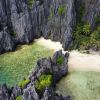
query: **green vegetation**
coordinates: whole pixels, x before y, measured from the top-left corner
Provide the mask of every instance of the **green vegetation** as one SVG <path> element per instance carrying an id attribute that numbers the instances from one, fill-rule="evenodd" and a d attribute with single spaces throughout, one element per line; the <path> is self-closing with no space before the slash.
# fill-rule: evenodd
<path id="1" fill-rule="evenodd" d="M 64 95 L 64 96 L 69 95 L 71 96 L 72 100 L 99 100 L 100 98 L 100 73 L 98 72 L 86 72 L 82 71 L 84 72 L 80 72 L 76 71 L 78 72 L 69 72 L 69 74 L 60 81 L 57 85 L 57 90 L 61 92 L 60 93 Z"/>
<path id="2" fill-rule="evenodd" d="M 60 65 L 64 62 L 64 57 L 63 56 L 59 56 L 57 59 L 57 64 Z"/>
<path id="3" fill-rule="evenodd" d="M 37 81 L 35 85 L 36 89 L 40 91 L 41 91 L 47 87 L 49 87 L 52 83 L 53 80 L 52 77 L 53 79 L 52 75 L 41 75 Z"/>
<path id="4" fill-rule="evenodd" d="M 83 35 L 87 36 L 91 34 L 90 33 L 91 28 L 90 30 L 91 27 L 89 23 L 87 21 L 87 23 L 83 25 Z"/>
<path id="5" fill-rule="evenodd" d="M 91 40 L 98 41 L 100 41 L 100 26 L 98 27 L 97 28 L 91 35 Z"/>
<path id="6" fill-rule="evenodd" d="M 92 32 L 91 33 L 90 26 L 89 24 L 84 24 L 83 26 L 81 25 L 77 25 L 75 30 L 73 34 L 74 40 L 74 42 L 71 48 L 69 49 L 74 49 L 72 48 L 76 49 L 78 48 L 81 49 L 86 49 L 91 46 L 97 46 L 99 49 L 100 45 L 100 26 L 95 29 L 97 30 L 95 30 Z"/>
<path id="7" fill-rule="evenodd" d="M 73 43 L 71 47 L 69 47 L 69 50 L 76 49 L 78 49 L 81 50 L 79 49 L 86 50 L 92 47 L 99 48 L 100 48 L 100 26 L 98 25 L 97 24 L 94 31 L 91 31 L 91 27 L 89 22 L 83 22 L 82 19 L 84 12 L 84 7 L 82 6 L 80 6 L 80 8 L 76 10 L 78 15 L 77 16 L 77 21 L 76 26 L 73 33 L 73 37 L 74 39 Z M 96 17 L 95 16 L 95 21 L 96 23 L 100 23 L 100 18 Z"/>
<path id="8" fill-rule="evenodd" d="M 18 100 L 22 100 L 22 96 L 19 96 L 15 99 Z"/>
<path id="9" fill-rule="evenodd" d="M 28 0 L 28 7 L 31 9 L 33 5 L 33 3 L 36 1 L 34 0 Z"/>
<path id="10" fill-rule="evenodd" d="M 23 78 L 28 76 L 31 70 L 33 70 L 33 69 L 36 65 L 37 60 L 42 58 L 45 57 L 52 56 L 54 52 L 54 50 L 47 49 L 47 48 L 36 43 L 31 43 L 30 45 L 26 45 L 18 46 L 16 51 L 14 52 L 8 52 L 4 54 L 0 55 L 0 84 L 4 84 L 5 83 L 11 86 L 19 83 Z"/>
<path id="11" fill-rule="evenodd" d="M 63 5 L 61 6 L 59 6 L 58 11 L 58 15 L 60 16 L 64 14 L 65 12 L 65 6 Z"/>
<path id="12" fill-rule="evenodd" d="M 24 79 L 20 82 L 19 82 L 18 86 L 22 88 L 23 88 L 31 81 L 28 79 Z"/>

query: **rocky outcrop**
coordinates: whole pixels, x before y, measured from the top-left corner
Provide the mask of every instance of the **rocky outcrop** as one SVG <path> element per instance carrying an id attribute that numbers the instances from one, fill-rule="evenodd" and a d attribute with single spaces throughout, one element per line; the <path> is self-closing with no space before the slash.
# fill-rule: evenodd
<path id="1" fill-rule="evenodd" d="M 55 0 L 43 0 L 42 2 L 38 0 L 35 1 L 33 0 L 33 5 L 30 10 L 30 8 L 28 5 L 29 0 L 1 0 L 0 3 L 1 6 L 0 11 L 0 31 L 2 31 L 6 26 L 9 31 L 10 34 L 13 39 L 15 44 L 23 43 L 27 43 L 31 42 L 34 38 L 38 38 L 41 36 L 46 37 L 44 38 L 49 38 L 55 41 L 60 41 L 63 45 L 66 50 L 72 40 L 72 30 L 74 26 L 75 21 L 74 0 Z"/>
<path id="2" fill-rule="evenodd" d="M 0 86 L 0 100 L 9 100 L 9 91 L 6 85 L 2 85 L 4 86 Z"/>
<path id="3" fill-rule="evenodd" d="M 75 25 L 76 19 L 80 15 L 78 14 L 83 12 L 79 11 L 77 13 L 77 11 L 78 8 L 83 7 L 84 12 L 83 16 L 83 20 L 86 22 L 90 22 L 92 28 L 93 27 L 95 26 L 95 18 L 96 16 L 100 16 L 100 0 L 59 0 L 41 0 L 43 1 L 38 0 L 34 1 L 34 0 L 30 8 L 28 4 L 28 2 L 31 0 L 1 0 L 0 3 L 0 32 L 6 27 L 9 32 L 6 33 L 12 35 L 9 37 L 13 38 L 13 41 L 11 41 L 15 44 L 23 43 L 27 43 L 31 42 L 34 38 L 38 38 L 42 36 L 46 38 L 49 38 L 55 41 L 60 41 L 63 45 L 64 49 L 67 49 L 73 41 L 72 36 L 73 29 Z M 5 50 L 5 51 L 7 50 L 3 47 Z M 13 46 L 10 47 L 13 48 Z M 81 8 L 80 10 L 82 10 Z"/>
<path id="4" fill-rule="evenodd" d="M 32 81 L 33 81 L 43 74 L 46 74 L 51 73 L 53 75 L 54 81 L 56 84 L 58 80 L 59 81 L 62 77 L 68 73 L 68 64 L 67 66 L 68 58 L 69 54 L 67 52 L 65 55 L 61 53 L 63 52 L 61 51 L 57 52 L 56 52 L 51 60 L 51 58 L 46 59 L 48 58 L 45 58 L 38 60 L 36 67 L 36 68 L 32 73 L 34 74 L 31 74 L 30 79 Z M 56 61 L 60 58 L 62 60 L 58 61 L 62 63 L 60 64 Z"/>
<path id="5" fill-rule="evenodd" d="M 64 1 L 60 0 L 43 0 L 42 4 L 40 6 L 40 3 L 36 3 L 33 7 L 32 11 L 31 9 L 33 22 L 33 27 L 35 27 L 34 32 L 35 30 L 36 36 L 39 32 L 40 33 L 39 36 L 41 36 L 41 35 L 46 38 L 49 38 L 55 41 L 60 41 L 63 45 L 63 46 L 66 50 L 67 48 L 72 41 L 72 30 L 74 26 L 75 22 L 75 11 L 74 0 L 62 0 Z"/>
<path id="6" fill-rule="evenodd" d="M 68 71 L 68 58 L 69 54 L 68 53 L 64 54 L 63 55 L 62 51 L 57 51 L 54 55 L 52 59 L 50 58 L 43 58 L 37 61 L 37 64 L 34 71 L 33 71 L 29 77 L 29 81 L 30 80 L 28 84 L 27 84 L 23 87 L 16 86 L 10 89 L 8 89 L 6 85 L 2 86 L 0 86 L 0 100 L 16 100 L 17 97 L 21 97 L 22 99 L 23 100 L 70 100 L 70 96 L 63 97 L 61 94 L 56 93 L 55 88 L 56 84 L 63 76 L 67 75 Z M 51 85 L 47 86 L 41 90 L 38 90 L 36 86 L 36 82 L 40 80 L 38 79 L 43 75 L 48 75 L 48 74 L 52 75 L 52 80 L 53 78 Z M 47 79 L 46 81 L 48 81 Z"/>
<path id="7" fill-rule="evenodd" d="M 84 0 L 83 2 L 85 5 L 85 12 L 83 18 L 84 20 L 90 22 L 91 26 L 94 27 L 95 25 L 95 19 L 97 16 L 100 17 L 100 0 Z"/>
<path id="8" fill-rule="evenodd" d="M 9 51 L 15 50 L 14 49 L 14 43 L 11 37 L 8 33 L 10 32 L 8 31 L 5 29 L 4 31 L 3 29 L 0 33 L 0 52 Z"/>
<path id="9" fill-rule="evenodd" d="M 33 31 L 32 31 L 34 27 L 32 25 L 31 20 L 32 22 L 31 16 L 29 11 L 28 6 L 26 3 L 26 0 L 10 0 L 9 3 L 10 1 L 10 5 L 11 9 L 10 7 L 11 13 L 11 20 L 13 28 L 14 31 L 16 35 L 15 40 L 19 43 L 30 43 L 28 42 L 32 41 L 34 34 L 33 36 Z"/>
<path id="10" fill-rule="evenodd" d="M 84 14 L 82 15 L 83 21 L 88 22 L 90 22 L 92 28 L 94 28 L 95 24 L 95 19 L 98 15 L 100 18 L 100 0 L 41 0 L 43 1 L 39 0 L 2 0 L 0 2 L 0 32 L 6 27 L 9 32 L 6 34 L 10 34 L 14 41 L 11 41 L 15 44 L 23 43 L 27 43 L 31 42 L 34 38 L 38 38 L 42 36 L 46 38 L 52 39 L 52 40 L 56 41 L 60 41 L 63 45 L 64 49 L 67 49 L 71 44 L 73 40 L 72 35 L 73 29 L 76 23 L 76 19 L 79 18 L 80 14 L 82 13 L 81 11 L 84 10 Z M 30 6 L 29 3 L 31 1 L 32 3 Z M 84 8 L 82 9 L 77 9 L 79 8 Z M 79 10 L 81 10 L 80 11 L 76 11 Z M 13 46 L 12 47 L 13 49 Z"/>
<path id="11" fill-rule="evenodd" d="M 83 15 L 81 17 L 83 18 L 81 19 L 85 22 L 89 22 L 92 28 L 95 27 L 95 19 L 96 17 L 100 17 L 100 0 L 76 0 L 75 5 L 76 3 L 76 9 L 80 8 L 80 10 L 77 10 L 76 14 L 77 13 L 77 18 L 80 18 L 78 16 L 80 16 L 80 14 L 82 14 L 83 11 Z M 77 20 L 78 20 L 79 19 L 77 19 Z"/>

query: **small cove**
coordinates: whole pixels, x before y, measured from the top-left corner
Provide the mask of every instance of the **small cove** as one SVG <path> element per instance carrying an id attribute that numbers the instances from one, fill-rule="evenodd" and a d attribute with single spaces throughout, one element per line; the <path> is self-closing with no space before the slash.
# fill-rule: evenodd
<path id="1" fill-rule="evenodd" d="M 58 82 L 56 90 L 59 91 L 60 91 L 61 94 L 65 96 L 65 95 L 69 95 L 71 96 L 73 100 L 99 100 L 100 96 L 100 55 L 98 54 L 83 54 L 76 50 L 70 52 L 69 63 L 68 62 L 69 70 L 69 74 L 63 78 L 60 82 Z M 23 77 L 27 77 L 36 64 L 36 61 L 41 58 L 44 57 L 52 56 L 54 52 L 59 50 L 61 49 L 63 50 L 62 45 L 58 42 L 52 42 L 51 40 L 47 40 L 43 38 L 39 38 L 41 39 L 36 39 L 35 42 L 30 45 L 26 45 L 20 46 L 19 45 L 20 49 L 18 49 L 14 52 L 11 52 L 0 55 L 0 84 L 6 83 L 11 86 L 17 84 Z M 65 51 L 62 52 L 66 53 L 65 52 Z"/>
<path id="2" fill-rule="evenodd" d="M 27 78 L 29 74 L 34 68 L 38 59 L 45 57 L 52 56 L 54 52 L 54 51 L 47 48 L 38 44 L 39 43 L 33 42 L 35 43 L 31 43 L 30 45 L 24 45 L 18 46 L 16 51 L 12 52 L 8 52 L 0 55 L 0 84 L 4 84 L 5 83 L 10 86 L 12 86 L 18 84 L 24 77 Z"/>

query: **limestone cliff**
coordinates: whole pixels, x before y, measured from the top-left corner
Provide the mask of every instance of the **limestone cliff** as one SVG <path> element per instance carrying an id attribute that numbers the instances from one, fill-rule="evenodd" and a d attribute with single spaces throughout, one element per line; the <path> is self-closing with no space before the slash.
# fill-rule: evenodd
<path id="1" fill-rule="evenodd" d="M 14 46 L 18 44 L 22 44 L 31 42 L 34 38 L 38 38 L 41 36 L 46 37 L 44 38 L 49 38 L 55 41 L 60 41 L 63 45 L 64 49 L 66 49 L 72 44 L 73 38 L 72 33 L 78 19 L 79 15 L 80 12 L 79 7 L 84 6 L 83 9 L 84 9 L 84 13 L 82 17 L 83 19 L 81 20 L 85 21 L 89 21 L 91 25 L 92 28 L 94 28 L 95 24 L 95 19 L 94 21 L 95 16 L 100 16 L 100 0 L 0 0 L 0 39 L 1 43 L 0 41 L 0 52 L 4 51 L 8 51 L 13 50 Z M 6 29 L 6 35 L 8 38 L 7 37 L 5 42 L 5 38 L 3 39 L 1 39 L 2 38 L 4 38 L 1 35 L 4 34 L 5 34 L 5 27 Z M 9 44 L 9 45 L 5 45 L 5 44 Z"/>

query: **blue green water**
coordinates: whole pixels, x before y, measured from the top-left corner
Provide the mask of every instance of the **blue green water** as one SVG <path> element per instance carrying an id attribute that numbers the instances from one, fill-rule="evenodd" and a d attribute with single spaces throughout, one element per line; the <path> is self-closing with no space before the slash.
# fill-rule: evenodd
<path id="1" fill-rule="evenodd" d="M 52 56 L 53 52 L 53 50 L 49 50 L 46 48 L 37 44 L 38 43 L 33 43 L 35 44 L 27 45 L 19 46 L 15 52 L 11 52 L 0 55 L 0 84 L 4 84 L 5 83 L 10 86 L 15 85 L 20 82 L 23 78 L 28 76 L 30 72 L 31 71 L 33 70 L 36 64 L 37 60 L 43 57 L 45 57 Z"/>

